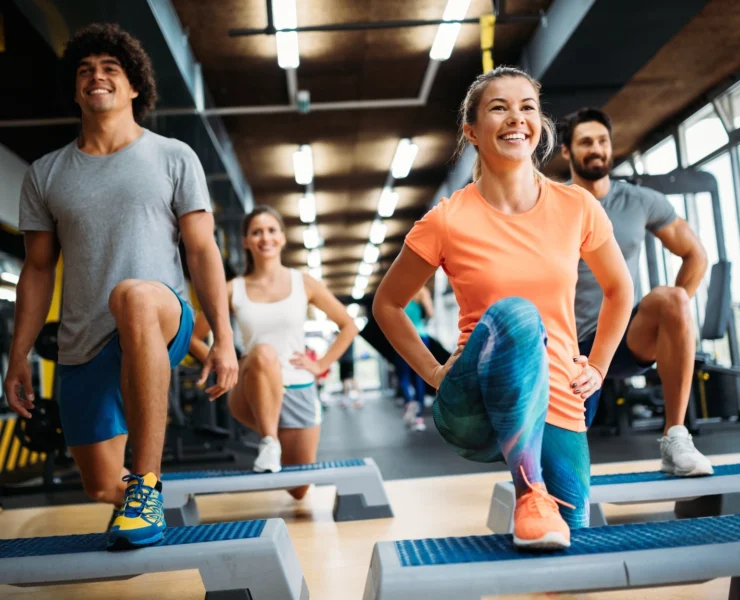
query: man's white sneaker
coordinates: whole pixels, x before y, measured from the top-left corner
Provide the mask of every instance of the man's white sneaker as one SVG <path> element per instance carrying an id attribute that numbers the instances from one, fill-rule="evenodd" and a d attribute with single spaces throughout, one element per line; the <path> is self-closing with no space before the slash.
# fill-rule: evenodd
<path id="1" fill-rule="evenodd" d="M 662 459 L 661 470 L 674 475 L 683 477 L 709 475 L 713 474 L 713 469 L 709 459 L 697 450 L 687 429 L 682 424 L 670 428 L 665 436 L 659 439 Z"/>
<path id="2" fill-rule="evenodd" d="M 260 441 L 258 449 L 258 456 L 253 465 L 253 470 L 257 472 L 271 472 L 276 473 L 281 471 L 281 457 L 282 451 L 280 442 L 271 436 L 266 436 Z"/>
<path id="3" fill-rule="evenodd" d="M 426 431 L 427 428 L 423 418 L 418 416 L 410 427 L 411 431 L 420 432 Z"/>

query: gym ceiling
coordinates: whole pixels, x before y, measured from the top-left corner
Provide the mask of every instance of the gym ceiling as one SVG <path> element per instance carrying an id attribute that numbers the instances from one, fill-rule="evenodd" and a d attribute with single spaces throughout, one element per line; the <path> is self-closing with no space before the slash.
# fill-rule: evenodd
<path id="1" fill-rule="evenodd" d="M 0 142 L 29 162 L 71 140 L 77 132 L 73 108 L 55 94 L 58 78 L 57 56 L 71 30 L 93 21 L 116 21 L 140 38 L 153 58 L 162 98 L 148 126 L 163 134 L 181 138 L 196 149 L 206 169 L 216 210 L 219 240 L 233 265 L 241 267 L 239 227 L 244 211 L 255 204 L 270 204 L 284 215 L 288 231 L 284 262 L 303 269 L 309 259 L 299 207 L 301 197 L 313 191 L 320 244 L 321 274 L 334 294 L 350 299 L 385 186 L 398 193 L 393 216 L 382 220 L 387 229 L 365 291 L 370 295 L 402 245 L 404 234 L 436 199 L 451 170 L 456 136 L 456 113 L 467 87 L 482 69 L 480 17 L 497 10 L 493 54 L 495 64 L 524 64 L 543 82 L 544 108 L 557 118 L 585 104 L 605 107 L 615 120 L 615 156 L 621 157 L 650 141 L 644 137 L 706 102 L 704 95 L 740 75 L 740 1 L 725 0 L 471 0 L 450 58 L 433 65 L 429 55 L 440 25 L 412 26 L 409 21 L 441 21 L 448 0 L 295 0 L 300 65 L 292 72 L 279 67 L 275 34 L 238 35 L 238 30 L 266 30 L 269 22 L 266 0 L 126 0 L 0 0 L 4 37 L 0 42 Z M 407 177 L 391 178 L 391 167 L 400 140 L 406 138 L 419 148 Z M 310 145 L 314 178 L 309 186 L 296 183 L 293 156 L 301 144 Z M 566 166 L 556 158 L 547 169 L 552 175 L 564 175 Z M 405 26 L 377 28 L 379 23 L 400 22 Z M 178 33 L 175 14 L 187 36 Z M 202 73 L 203 93 L 199 97 L 198 82 Z"/>

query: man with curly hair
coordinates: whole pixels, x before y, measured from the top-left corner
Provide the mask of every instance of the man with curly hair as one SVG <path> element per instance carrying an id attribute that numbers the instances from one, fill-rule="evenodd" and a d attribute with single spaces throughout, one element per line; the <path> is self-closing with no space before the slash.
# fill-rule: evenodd
<path id="1" fill-rule="evenodd" d="M 160 472 L 167 413 L 167 396 L 171 371 L 186 355 L 193 327 L 193 309 L 185 300 L 185 284 L 178 245 L 182 238 L 195 290 L 216 338 L 203 371 L 203 382 L 211 370 L 217 374 L 217 383 L 207 391 L 212 398 L 234 387 L 237 371 L 222 260 L 213 236 L 214 224 L 203 168 L 194 152 L 182 142 L 157 135 L 140 125 L 156 101 L 156 88 L 151 61 L 137 40 L 114 24 L 94 24 L 82 30 L 71 39 L 63 57 L 81 115 L 81 134 L 74 142 L 35 161 L 27 173 L 21 192 L 20 227 L 25 234 L 26 259 L 18 285 L 15 330 L 5 388 L 12 409 L 30 418 L 34 400 L 27 357 L 48 313 L 54 287 L 56 265 L 61 252 L 64 257 L 62 313 L 59 335 L 60 410 L 65 438 L 80 470 L 85 491 L 94 500 L 115 504 L 108 540 L 109 549 L 147 546 L 162 539 L 165 527 Z M 131 473 L 124 468 L 124 453 L 128 438 L 132 456 Z"/>

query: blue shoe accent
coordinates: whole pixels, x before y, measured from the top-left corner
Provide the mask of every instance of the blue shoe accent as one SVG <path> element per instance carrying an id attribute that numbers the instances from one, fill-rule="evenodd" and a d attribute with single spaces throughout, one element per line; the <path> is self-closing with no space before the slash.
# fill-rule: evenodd
<path id="1" fill-rule="evenodd" d="M 128 475 L 122 479 L 128 483 L 124 503 L 113 523 L 108 536 L 107 549 L 112 550 L 137 548 L 155 544 L 163 539 L 166 526 L 164 515 L 162 496 L 155 488 L 157 479 L 154 474 L 150 473 L 143 476 Z"/>

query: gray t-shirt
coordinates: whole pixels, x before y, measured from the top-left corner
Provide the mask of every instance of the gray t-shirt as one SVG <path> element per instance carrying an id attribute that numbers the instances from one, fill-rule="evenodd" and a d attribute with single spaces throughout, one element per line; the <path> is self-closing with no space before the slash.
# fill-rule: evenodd
<path id="1" fill-rule="evenodd" d="M 613 180 L 608 194 L 600 201 L 613 225 L 615 238 L 624 256 L 637 293 L 637 285 L 639 274 L 639 258 L 646 231 L 654 233 L 674 221 L 677 216 L 673 207 L 664 195 L 654 190 L 621 181 Z M 576 323 L 579 341 L 583 341 L 595 332 L 603 296 L 600 286 L 585 262 L 581 260 L 578 267 L 578 279 L 576 288 L 575 309 Z M 639 301 L 636 294 L 635 305 Z"/>
<path id="2" fill-rule="evenodd" d="M 137 140 L 113 155 L 93 156 L 82 152 L 74 142 L 35 161 L 27 173 L 22 187 L 20 206 L 20 231 L 42 231 L 55 232 L 60 242 L 63 258 L 62 317 L 58 336 L 60 364 L 77 365 L 91 360 L 113 336 L 116 326 L 108 307 L 109 294 L 118 283 L 129 278 L 159 281 L 176 290 L 183 298 L 187 298 L 179 248 L 180 232 L 177 219 L 192 211 L 211 211 L 209 194 L 203 169 L 194 151 L 184 143 L 145 130 Z"/>

